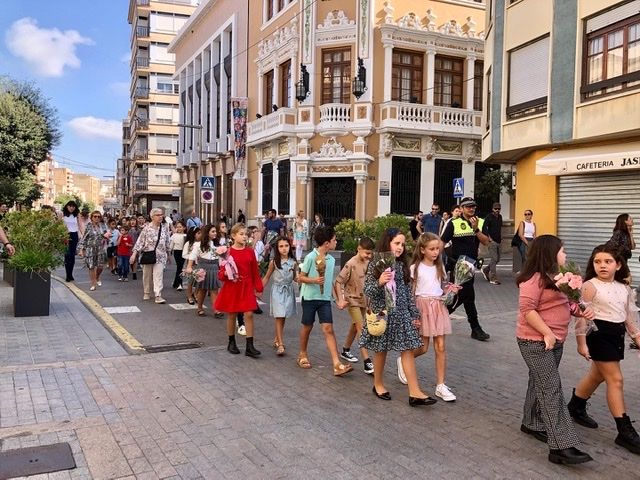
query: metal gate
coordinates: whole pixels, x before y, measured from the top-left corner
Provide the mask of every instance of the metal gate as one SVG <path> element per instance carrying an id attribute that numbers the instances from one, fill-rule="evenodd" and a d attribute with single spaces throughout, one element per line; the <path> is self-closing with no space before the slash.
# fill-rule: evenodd
<path id="1" fill-rule="evenodd" d="M 435 159 L 434 190 L 434 198 L 433 203 L 439 204 L 442 212 L 451 210 L 449 208 L 457 202 L 453 196 L 453 182 L 454 178 L 460 178 L 462 173 L 462 164 L 460 160 Z"/>
<path id="2" fill-rule="evenodd" d="M 399 157 L 394 156 L 392 160 L 391 192 L 391 213 L 409 215 L 413 215 L 420 210 L 419 206 L 420 202 L 421 168 L 421 158 Z"/>
<path id="3" fill-rule="evenodd" d="M 564 242 L 568 258 L 576 262 L 584 273 L 587 262 L 594 247 L 609 240 L 618 214 L 629 213 L 636 223 L 640 220 L 640 172 L 627 173 L 565 176 L 559 176 L 558 209 L 558 235 Z M 629 263 L 634 285 L 640 284 L 640 264 L 638 260 L 640 249 L 636 249 Z M 640 240 L 636 236 L 636 243 Z"/>
<path id="4" fill-rule="evenodd" d="M 323 217 L 325 225 L 330 226 L 335 226 L 338 222 L 344 218 L 352 219 L 355 218 L 356 183 L 354 178 L 314 178 L 314 210 L 313 214 L 318 213 Z"/>

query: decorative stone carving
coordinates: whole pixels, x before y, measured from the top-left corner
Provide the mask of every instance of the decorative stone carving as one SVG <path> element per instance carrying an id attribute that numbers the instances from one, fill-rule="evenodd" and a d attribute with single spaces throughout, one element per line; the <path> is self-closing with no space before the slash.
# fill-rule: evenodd
<path id="1" fill-rule="evenodd" d="M 448 154 L 461 155 L 462 153 L 462 142 L 458 141 L 436 140 L 435 147 L 436 153 Z"/>
<path id="2" fill-rule="evenodd" d="M 329 166 L 312 166 L 312 173 L 349 173 L 353 171 L 353 165 L 331 165 Z"/>
<path id="3" fill-rule="evenodd" d="M 403 28 L 408 28 L 418 30 L 424 30 L 420 19 L 414 12 L 410 12 L 398 20 L 397 25 Z"/>
<path id="4" fill-rule="evenodd" d="M 471 38 L 475 38 L 476 36 L 476 23 L 470 15 L 468 18 L 467 16 L 467 23 L 463 26 L 463 30 L 468 37 Z"/>
<path id="5" fill-rule="evenodd" d="M 425 155 L 426 153 L 426 157 L 429 161 L 433 159 L 436 152 L 436 139 L 433 137 L 427 137 L 424 142 L 423 145 Z"/>
<path id="6" fill-rule="evenodd" d="M 323 23 L 318 25 L 317 28 L 320 30 L 326 29 L 330 29 L 341 26 L 350 26 L 355 25 L 355 20 L 349 20 L 343 10 L 333 10 L 328 13 Z"/>
<path id="7" fill-rule="evenodd" d="M 390 133 L 388 133 L 381 137 L 381 139 L 382 145 L 385 157 L 387 157 L 391 156 L 394 146 L 394 135 Z"/>
<path id="8" fill-rule="evenodd" d="M 353 153 L 349 150 L 345 150 L 344 146 L 340 142 L 336 141 L 335 137 L 331 137 L 328 141 L 323 144 L 318 152 L 311 153 L 312 158 L 321 157 L 329 158 L 338 157 L 344 157 Z"/>
<path id="9" fill-rule="evenodd" d="M 385 23 L 388 24 L 392 24 L 394 23 L 394 19 L 393 12 L 394 14 L 394 9 L 391 4 L 390 0 L 388 0 L 384 2 L 384 6 L 383 10 L 385 13 Z"/>
<path id="10" fill-rule="evenodd" d="M 439 32 L 446 35 L 463 36 L 463 32 L 461 27 L 456 21 L 452 19 L 447 22 L 440 27 Z"/>
<path id="11" fill-rule="evenodd" d="M 315 0 L 304 0 L 303 9 L 303 22 L 302 31 L 303 29 L 302 37 L 303 63 L 310 64 L 312 60 L 312 42 L 311 35 L 313 11 L 313 7 L 315 3 Z"/>
<path id="12" fill-rule="evenodd" d="M 421 139 L 417 138 L 395 137 L 393 145 L 395 149 L 418 152 L 421 150 Z"/>
<path id="13" fill-rule="evenodd" d="M 258 43 L 258 51 L 257 62 L 264 63 L 269 56 L 281 48 L 293 48 L 297 53 L 298 37 L 298 22 L 297 17 L 294 17 L 289 24 L 276 31 L 270 37 Z M 276 61 L 276 59 L 272 59 L 272 63 Z"/>
<path id="14" fill-rule="evenodd" d="M 463 147 L 462 155 L 465 160 L 469 163 L 473 162 L 476 157 L 480 155 L 480 148 L 481 150 L 480 142 L 476 140 L 471 140 L 473 141 L 468 141 L 464 142 Z"/>
<path id="15" fill-rule="evenodd" d="M 436 22 L 437 16 L 433 13 L 432 9 L 428 9 L 426 13 L 426 18 L 425 16 L 426 24 L 426 28 L 428 31 L 432 31 L 432 32 L 436 30 L 436 25 L 435 20 Z"/>
<path id="16" fill-rule="evenodd" d="M 359 57 L 365 59 L 369 57 L 370 17 L 370 0 L 359 0 L 358 27 L 358 47 Z"/>

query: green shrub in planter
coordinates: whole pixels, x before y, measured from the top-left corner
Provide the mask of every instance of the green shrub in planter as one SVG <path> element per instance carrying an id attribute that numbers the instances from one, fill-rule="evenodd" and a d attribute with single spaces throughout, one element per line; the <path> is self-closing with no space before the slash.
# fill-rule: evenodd
<path id="1" fill-rule="evenodd" d="M 47 273 L 64 264 L 64 257 L 68 242 L 69 235 L 63 222 L 53 215 L 51 211 L 32 211 L 24 211 L 10 212 L 3 218 L 2 225 L 15 249 L 15 254 L 8 259 L 9 266 L 15 270 L 30 273 Z"/>
<path id="2" fill-rule="evenodd" d="M 354 254 L 356 253 L 359 240 L 364 234 L 365 223 L 352 219 L 343 219 L 336 225 L 335 230 L 336 238 L 341 242 L 342 250 L 347 253 Z"/>

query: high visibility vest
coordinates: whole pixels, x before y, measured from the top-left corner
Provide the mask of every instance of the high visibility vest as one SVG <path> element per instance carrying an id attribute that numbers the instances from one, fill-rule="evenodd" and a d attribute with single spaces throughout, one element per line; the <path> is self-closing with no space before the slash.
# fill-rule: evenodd
<path id="1" fill-rule="evenodd" d="M 458 218 L 452 220 L 454 230 L 453 235 L 454 238 L 459 237 L 475 236 L 474 231 L 468 221 L 462 218 Z M 478 217 L 478 223 L 477 227 L 481 232 L 484 224 L 484 219 Z"/>

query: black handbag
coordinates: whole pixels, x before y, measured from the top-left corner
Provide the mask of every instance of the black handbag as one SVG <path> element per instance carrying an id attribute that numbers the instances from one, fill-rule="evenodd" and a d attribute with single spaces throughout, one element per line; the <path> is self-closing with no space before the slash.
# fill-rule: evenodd
<path id="1" fill-rule="evenodd" d="M 516 248 L 520 246 L 522 244 L 522 240 L 519 235 L 518 233 L 519 229 L 519 225 L 518 228 L 515 233 L 511 241 L 511 246 Z"/>
<path id="2" fill-rule="evenodd" d="M 160 241 L 162 225 L 160 225 L 159 229 L 158 238 L 154 250 L 150 251 L 142 251 L 139 260 L 139 264 L 144 265 L 152 265 L 157 263 L 156 250 Z"/>

